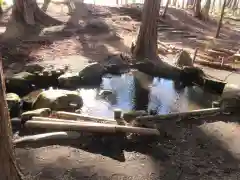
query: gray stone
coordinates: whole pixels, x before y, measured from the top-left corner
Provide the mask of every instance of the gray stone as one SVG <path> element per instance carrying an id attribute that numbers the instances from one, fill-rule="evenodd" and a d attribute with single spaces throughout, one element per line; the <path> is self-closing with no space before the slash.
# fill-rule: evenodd
<path id="1" fill-rule="evenodd" d="M 96 19 L 92 19 L 88 21 L 87 22 L 85 26 L 86 29 L 93 29 L 98 31 L 99 32 L 108 32 L 110 30 L 109 25 L 103 20 L 105 19 L 94 18 Z"/>
<path id="2" fill-rule="evenodd" d="M 33 86 L 32 86 L 36 79 L 36 75 L 33 74 L 28 72 L 22 72 L 18 73 L 13 75 L 13 76 L 6 78 L 6 88 L 8 92 L 12 92 L 16 93 L 20 95 L 26 94 L 32 91 L 33 90 Z"/>
<path id="3" fill-rule="evenodd" d="M 22 113 L 21 118 L 22 121 L 24 122 L 31 119 L 33 116 L 44 117 L 48 117 L 50 115 L 51 111 L 51 109 L 47 108 L 40 108 L 42 109 L 38 109 L 30 111 L 29 111 Z"/>
<path id="4" fill-rule="evenodd" d="M 80 85 L 81 78 L 79 77 L 79 73 L 73 73 L 67 72 L 63 74 L 64 75 L 59 76 L 58 80 L 61 87 L 69 88 L 76 87 Z"/>
<path id="5" fill-rule="evenodd" d="M 41 65 L 37 64 L 29 64 L 25 66 L 25 71 L 31 73 L 42 72 L 44 69 L 45 68 Z"/>
<path id="6" fill-rule="evenodd" d="M 6 95 L 6 99 L 8 104 L 9 114 L 10 112 L 10 117 L 18 117 L 20 113 L 21 108 L 20 105 L 21 100 L 19 96 L 17 94 L 13 93 L 7 93 Z"/>
<path id="7" fill-rule="evenodd" d="M 60 110 L 73 111 L 82 107 L 83 103 L 83 101 L 81 97 L 78 92 L 74 91 L 62 90 L 59 89 L 55 90 L 51 89 L 49 90 L 44 91 L 40 94 L 39 94 L 37 98 L 33 104 L 33 109 L 48 108 L 49 108 L 52 110 Z"/>
<path id="8" fill-rule="evenodd" d="M 180 52 L 177 56 L 175 60 L 175 65 L 180 67 L 187 66 L 193 66 L 193 64 L 192 59 L 190 55 L 186 50 L 185 52 L 184 50 Z"/>
<path id="9" fill-rule="evenodd" d="M 100 85 L 102 77 L 105 71 L 104 67 L 101 64 L 97 63 L 87 63 L 83 65 L 78 73 L 72 73 L 68 72 L 62 75 L 58 78 L 59 83 L 61 87 L 65 87 L 67 88 L 83 86 L 94 85 Z"/>
<path id="10" fill-rule="evenodd" d="M 148 113 L 147 112 L 143 110 L 138 110 L 140 111 L 131 111 L 123 113 L 123 119 L 127 122 L 129 122 L 135 119 L 136 117 L 141 116 L 148 115 Z"/>
<path id="11" fill-rule="evenodd" d="M 240 87 L 236 85 L 232 84 L 226 84 L 224 89 L 222 95 L 221 94 L 220 106 L 224 111 L 233 112 L 238 112 L 240 108 Z"/>
<path id="12" fill-rule="evenodd" d="M 116 93 L 112 92 L 114 91 L 108 90 L 101 90 L 99 93 L 99 97 L 109 102 L 113 105 L 115 105 L 117 102 L 117 98 Z"/>

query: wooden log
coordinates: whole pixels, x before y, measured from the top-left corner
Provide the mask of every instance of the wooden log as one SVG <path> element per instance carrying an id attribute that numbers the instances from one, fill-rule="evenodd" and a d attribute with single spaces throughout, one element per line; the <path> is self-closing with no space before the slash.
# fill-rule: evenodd
<path id="1" fill-rule="evenodd" d="M 234 54 L 236 52 L 229 49 L 221 48 L 214 48 L 213 46 L 212 50 L 220 52 L 222 52 L 229 55 L 230 56 Z"/>
<path id="2" fill-rule="evenodd" d="M 77 139 L 81 136 L 80 133 L 76 132 L 72 131 L 74 132 L 68 131 L 70 132 L 55 132 L 39 134 L 35 135 L 25 136 L 20 138 L 13 141 L 14 144 L 24 143 L 33 142 L 44 140 L 57 139 Z"/>
<path id="3" fill-rule="evenodd" d="M 34 128 L 51 129 L 65 131 L 75 131 L 90 132 L 109 133 L 136 133 L 142 135 L 160 135 L 160 133 L 157 129 L 143 128 L 126 126 L 114 125 L 110 124 L 90 123 L 79 123 L 81 122 L 75 123 L 71 123 L 48 121 L 37 121 L 31 120 L 25 123 L 25 128 Z"/>
<path id="4" fill-rule="evenodd" d="M 81 120 L 75 120 L 61 119 L 55 118 L 39 117 L 33 117 L 32 120 L 41 121 L 48 121 L 59 122 L 74 123 L 83 123 L 87 124 L 91 123 L 89 124 L 95 123 L 99 123 L 97 122 L 92 122 Z M 116 124 L 116 122 L 114 121 L 110 121 L 105 124 Z"/>
<path id="5" fill-rule="evenodd" d="M 101 123 L 114 123 L 112 122 L 116 123 L 117 122 L 113 119 L 102 118 L 100 117 L 90 116 L 82 114 L 73 113 L 61 111 L 57 111 L 56 114 L 57 117 L 59 118 L 63 118 L 72 120 L 76 120 L 79 119 L 89 121 Z"/>
<path id="6" fill-rule="evenodd" d="M 141 123 L 140 121 L 150 121 L 163 120 L 176 118 L 180 117 L 184 118 L 193 116 L 206 115 L 211 115 L 216 113 L 220 113 L 221 112 L 220 108 L 210 108 L 206 109 L 203 109 L 190 111 L 184 112 L 179 112 L 167 114 L 159 115 L 153 115 L 137 117 L 136 120 L 137 121 L 139 121 Z"/>
<path id="7" fill-rule="evenodd" d="M 235 71 L 239 70 L 237 69 L 239 68 L 231 67 L 233 66 L 227 64 L 223 64 L 219 62 L 211 62 L 200 60 L 196 60 L 195 63 L 197 63 L 201 65 L 207 66 L 212 68 L 224 70 Z"/>

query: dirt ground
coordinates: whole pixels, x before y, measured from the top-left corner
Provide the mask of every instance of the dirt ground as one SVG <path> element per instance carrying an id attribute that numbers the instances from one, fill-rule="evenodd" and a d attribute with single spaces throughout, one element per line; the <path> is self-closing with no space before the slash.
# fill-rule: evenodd
<path id="1" fill-rule="evenodd" d="M 143 138 L 137 143 L 123 143 L 120 137 L 109 137 L 103 142 L 97 134 L 95 139 L 83 138 L 69 142 L 49 142 L 48 146 L 39 144 L 28 147 L 16 147 L 17 158 L 23 173 L 30 179 L 49 180 L 75 180 L 156 180 L 160 179 L 173 180 L 201 179 L 214 180 L 233 180 L 240 179 L 240 150 L 238 117 L 221 116 L 210 119 L 194 120 L 178 124 L 170 122 L 161 125 L 160 130 L 164 134 L 158 138 Z M 86 5 L 79 2 L 75 3 L 76 10 L 69 16 L 67 6 L 60 1 L 54 1 L 49 5 L 47 13 L 67 23 L 63 26 L 46 28 L 39 34 L 22 41 L 18 44 L 10 45 L 2 44 L 1 48 L 4 58 L 5 72 L 20 71 L 26 63 L 38 63 L 57 66 L 69 65 L 70 69 L 77 70 L 81 65 L 80 61 L 87 59 L 100 62 L 109 54 L 121 52 L 129 53 L 130 44 L 136 37 L 138 28 L 140 24 L 140 16 L 138 11 L 132 10 Z M 210 37 L 214 34 L 216 26 L 215 22 L 200 22 L 183 11 L 170 8 L 166 21 L 171 30 L 159 33 L 159 39 L 162 43 L 171 44 L 181 48 L 185 48 L 191 52 L 196 47 L 205 47 L 215 43 L 222 47 L 239 48 L 240 33 L 226 25 L 221 32 L 222 40 L 214 40 Z M 84 24 L 96 17 L 108 26 L 101 32 L 86 28 Z M 4 31 L 10 12 L 8 11 L 1 21 L 1 31 Z M 168 32 L 177 29 L 185 32 L 195 38 L 185 38 L 182 33 Z M 230 72 L 221 72 L 223 77 Z M 233 81 L 239 78 L 238 74 Z M 212 72 L 211 68 L 206 72 Z"/>

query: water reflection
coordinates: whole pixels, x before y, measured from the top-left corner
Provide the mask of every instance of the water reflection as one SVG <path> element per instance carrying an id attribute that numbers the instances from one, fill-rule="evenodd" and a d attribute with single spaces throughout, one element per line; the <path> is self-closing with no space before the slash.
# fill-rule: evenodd
<path id="1" fill-rule="evenodd" d="M 82 112 L 92 115 L 106 117 L 113 117 L 113 112 L 115 108 L 119 108 L 125 111 L 134 110 L 132 109 L 141 110 L 153 110 L 160 114 L 163 114 L 171 112 L 178 112 L 203 108 L 211 107 L 211 103 L 218 98 L 217 96 L 203 91 L 197 87 L 192 87 L 186 88 L 180 91 L 175 90 L 173 81 L 159 78 L 154 78 L 147 75 L 143 73 L 135 71 L 130 73 L 124 74 L 120 76 L 116 76 L 104 77 L 101 87 L 98 89 L 92 89 L 88 90 L 84 89 L 81 89 L 80 92 L 83 98 L 84 104 Z M 117 99 L 117 103 L 113 105 L 105 100 L 100 98 L 98 95 L 100 89 L 105 89 L 106 90 L 110 90 L 116 94 Z"/>

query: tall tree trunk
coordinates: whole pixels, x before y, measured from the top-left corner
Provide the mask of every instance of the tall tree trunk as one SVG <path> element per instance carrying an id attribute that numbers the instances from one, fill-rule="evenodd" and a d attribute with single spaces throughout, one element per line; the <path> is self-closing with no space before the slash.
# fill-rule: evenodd
<path id="1" fill-rule="evenodd" d="M 36 0 L 13 0 L 14 4 L 12 10 L 12 15 L 10 20 L 9 21 L 6 31 L 4 35 L 6 38 L 11 37 L 16 37 L 21 36 L 25 34 L 29 35 L 29 32 L 34 32 L 34 31 L 39 29 L 39 27 L 46 26 L 58 25 L 62 24 L 62 22 L 53 18 L 49 16 L 40 9 L 37 4 Z"/>
<path id="2" fill-rule="evenodd" d="M 206 21 L 209 17 L 209 13 L 211 4 L 211 0 L 206 0 L 204 5 L 201 11 L 202 18 L 203 17 Z"/>
<path id="3" fill-rule="evenodd" d="M 202 17 L 201 10 L 201 0 L 195 0 L 194 11 L 194 17 L 198 18 L 199 19 L 203 18 Z"/>
<path id="4" fill-rule="evenodd" d="M 0 79 L 1 83 L 0 94 L 0 141 L 0 179 L 3 180 L 21 180 L 22 176 L 17 167 L 12 142 L 12 131 L 11 126 L 6 99 L 5 90 L 5 86 L 2 67 L 2 59 L 0 62 Z"/>
<path id="5" fill-rule="evenodd" d="M 220 33 L 221 25 L 222 27 L 222 22 L 224 14 L 224 12 L 226 4 L 226 2 L 228 1 L 224 0 L 223 5 L 221 11 L 221 15 L 219 20 L 217 29 L 215 37 L 218 38 Z"/>
<path id="6" fill-rule="evenodd" d="M 177 0 L 172 0 L 171 5 L 175 7 L 177 3 Z"/>
<path id="7" fill-rule="evenodd" d="M 167 0 L 165 7 L 163 12 L 162 17 L 165 17 L 169 4 L 170 0 Z"/>
<path id="8" fill-rule="evenodd" d="M 157 21 L 159 17 L 160 4 L 160 0 L 145 0 L 143 10 L 142 17 L 142 21 L 136 44 L 136 46 L 134 50 L 134 54 L 136 58 L 140 58 L 142 59 L 147 58 L 151 60 L 156 59 L 157 53 Z"/>
<path id="9" fill-rule="evenodd" d="M 133 49 L 133 57 L 137 58 L 136 59 L 136 60 L 146 62 L 150 62 L 151 65 L 147 67 L 146 66 L 142 66 L 142 71 L 148 74 L 148 71 L 150 75 L 154 70 L 159 76 L 162 76 L 173 79 L 179 79 L 181 71 L 177 68 L 166 63 L 159 58 L 157 52 L 157 35 L 158 37 L 157 28 L 157 24 L 159 16 L 160 2 L 160 0 L 145 0 L 144 4 L 142 17 L 142 21 L 137 39 L 136 45 Z M 152 68 L 152 67 L 156 69 L 152 69 Z"/>

